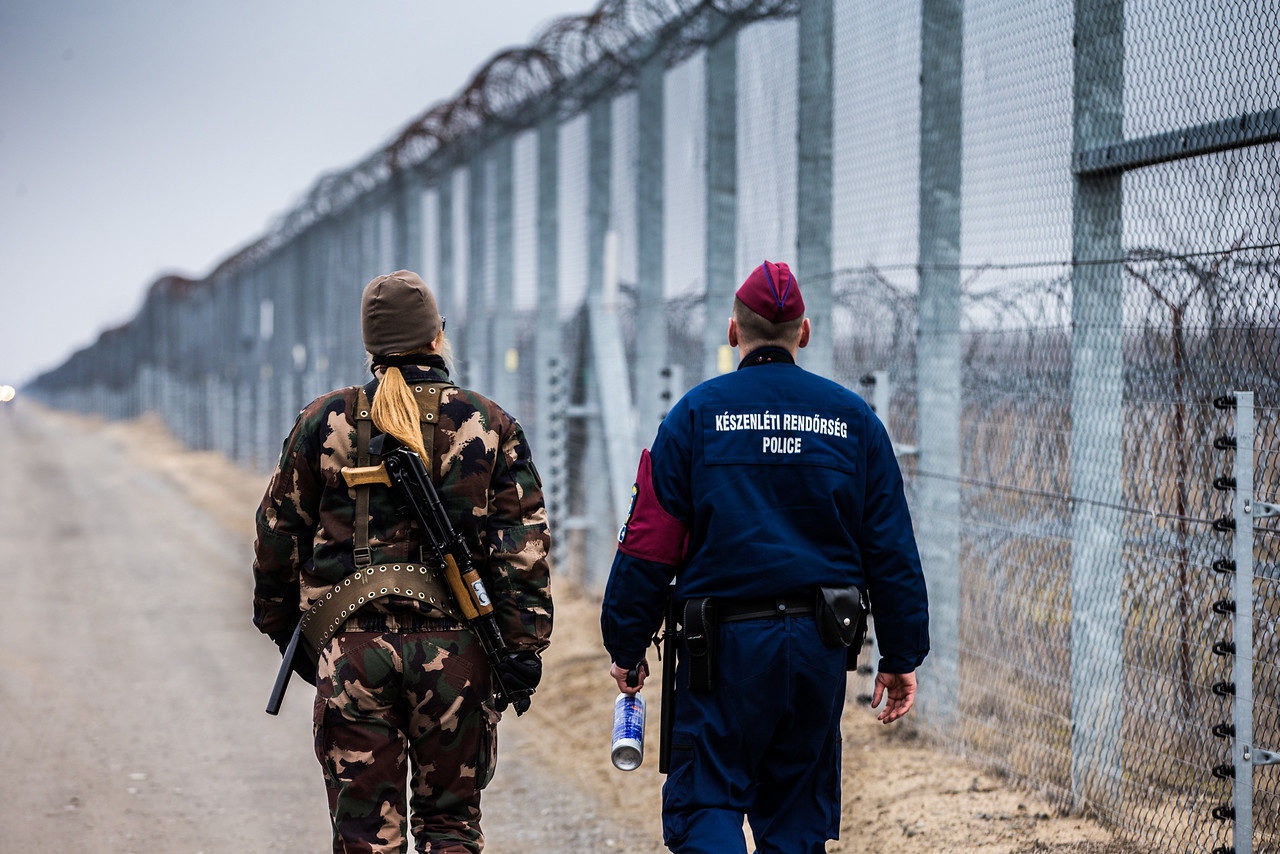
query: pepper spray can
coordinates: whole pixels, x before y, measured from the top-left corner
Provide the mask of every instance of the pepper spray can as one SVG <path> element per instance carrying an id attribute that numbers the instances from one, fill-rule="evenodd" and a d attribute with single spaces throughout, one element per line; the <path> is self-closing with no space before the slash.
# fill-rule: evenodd
<path id="1" fill-rule="evenodd" d="M 638 768 L 643 760 L 643 745 L 646 709 L 645 701 L 641 695 L 620 693 L 615 702 L 612 737 L 611 758 L 613 765 L 624 772 Z"/>

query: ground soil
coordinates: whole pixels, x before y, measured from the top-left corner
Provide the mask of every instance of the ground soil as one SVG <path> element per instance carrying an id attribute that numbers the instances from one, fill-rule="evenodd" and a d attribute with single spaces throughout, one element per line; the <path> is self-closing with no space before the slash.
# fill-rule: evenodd
<path id="1" fill-rule="evenodd" d="M 0 536 L 6 589 L 0 626 L 0 704 L 7 712 L 0 739 L 6 782 L 0 804 L 0 852 L 316 852 L 328 848 L 327 812 L 310 741 L 310 687 L 295 679 L 278 718 L 262 713 L 279 654 L 250 624 L 252 516 L 267 475 L 237 467 L 216 454 L 186 451 L 154 418 L 110 424 L 22 403 L 0 407 Z M 484 800 L 488 852 L 659 852 L 661 776 L 655 771 L 658 692 L 649 690 L 650 752 L 640 770 L 624 774 L 612 768 L 607 757 L 614 690 L 598 637 L 598 600 L 559 580 L 553 641 L 546 660 L 546 678 L 529 713 L 500 724 L 500 769 Z M 841 841 L 829 843 L 829 852 L 1128 852 L 1087 819 L 1060 814 L 1042 799 L 929 746 L 905 723 L 884 727 L 856 699 L 867 687 L 852 683 L 844 721 L 844 796 Z"/>

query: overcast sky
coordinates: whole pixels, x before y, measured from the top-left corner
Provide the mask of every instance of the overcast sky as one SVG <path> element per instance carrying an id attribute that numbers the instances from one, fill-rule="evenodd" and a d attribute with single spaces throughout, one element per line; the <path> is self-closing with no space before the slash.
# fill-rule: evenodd
<path id="1" fill-rule="evenodd" d="M 168 271 L 201 278 L 233 251 L 262 235 L 272 220 L 299 200 L 319 174 L 355 164 L 429 107 L 456 94 L 490 56 L 507 47 L 528 44 L 559 16 L 590 12 L 596 0 L 216 0 L 0 0 L 0 358 L 0 384 L 25 382 L 135 314 L 150 283 Z"/>

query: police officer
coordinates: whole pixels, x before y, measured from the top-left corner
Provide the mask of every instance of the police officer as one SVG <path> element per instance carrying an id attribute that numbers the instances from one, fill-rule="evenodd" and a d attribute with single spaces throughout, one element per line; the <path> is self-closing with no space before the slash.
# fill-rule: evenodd
<path id="1" fill-rule="evenodd" d="M 549 534 L 539 479 L 522 428 L 512 416 L 484 396 L 450 383 L 444 321 L 432 292 L 415 273 L 402 270 L 372 279 L 362 293 L 361 324 L 375 379 L 367 385 L 338 389 L 315 399 L 299 414 L 256 516 L 254 623 L 283 648 L 305 612 L 323 616 L 302 625 L 341 624 L 300 662 L 299 671 L 315 683 L 314 740 L 328 793 L 335 852 L 407 851 L 407 823 L 421 852 L 481 852 L 480 794 L 495 770 L 498 711 L 492 706 L 490 665 L 455 602 L 422 553 L 422 536 L 388 487 L 380 484 L 349 486 L 343 470 L 376 466 L 379 434 L 417 451 L 486 583 L 509 654 L 499 674 L 507 687 L 533 689 L 541 674 L 540 652 L 548 645 L 552 619 L 548 566 Z M 368 579 L 376 579 L 367 596 L 331 616 L 322 609 Z"/>
<path id="2" fill-rule="evenodd" d="M 612 659 L 610 674 L 627 693 L 626 671 L 637 668 L 643 686 L 646 645 L 662 620 L 663 605 L 673 574 L 687 639 L 680 649 L 670 771 L 663 789 L 663 835 L 669 849 L 680 852 L 744 852 L 743 816 L 747 817 L 759 852 L 821 852 L 840 829 L 840 724 L 848 669 L 856 659 L 854 632 L 864 591 L 869 598 L 881 654 L 872 705 L 885 704 L 878 717 L 887 724 L 910 711 L 916 692 L 915 670 L 928 652 L 926 591 L 899 470 L 884 426 L 859 396 L 794 364 L 811 335 L 800 287 L 786 264 L 766 261 L 753 271 L 737 291 L 727 338 L 742 358 L 737 371 L 705 381 L 685 395 L 664 419 L 650 451 L 642 452 L 631 513 L 622 532 L 602 605 L 602 635 Z"/>

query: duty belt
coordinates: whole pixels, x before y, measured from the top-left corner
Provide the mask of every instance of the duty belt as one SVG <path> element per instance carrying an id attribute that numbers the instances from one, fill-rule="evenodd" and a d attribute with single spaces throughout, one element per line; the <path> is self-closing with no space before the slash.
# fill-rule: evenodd
<path id="1" fill-rule="evenodd" d="M 777 618 L 789 616 L 808 616 L 814 613 L 813 595 L 804 596 L 788 596 L 736 599 L 715 599 L 715 612 L 720 623 L 758 619 Z"/>
<path id="2" fill-rule="evenodd" d="M 759 619 L 774 619 L 789 616 L 809 616 L 815 613 L 814 601 L 811 595 L 740 599 L 725 599 L 697 598 L 684 600 L 682 618 L 684 649 L 687 655 L 689 687 L 694 692 L 704 693 L 716 690 L 716 627 L 722 623 Z"/>

